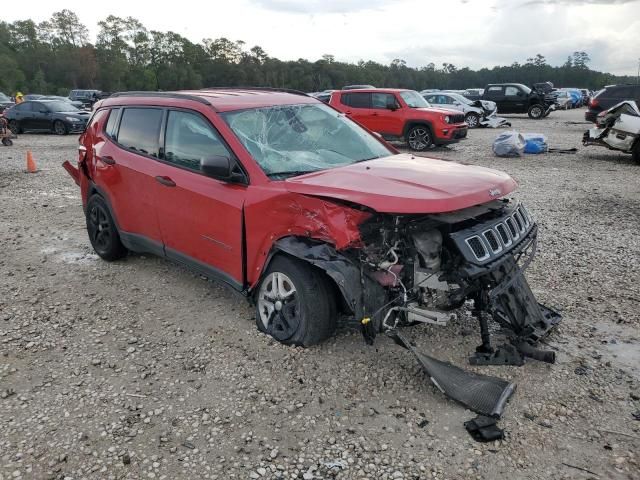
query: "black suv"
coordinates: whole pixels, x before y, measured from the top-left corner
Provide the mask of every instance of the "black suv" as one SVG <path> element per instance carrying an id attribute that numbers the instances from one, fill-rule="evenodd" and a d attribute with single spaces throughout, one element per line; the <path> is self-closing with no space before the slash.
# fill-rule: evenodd
<path id="1" fill-rule="evenodd" d="M 640 85 L 636 84 L 624 84 L 608 86 L 601 90 L 592 97 L 588 104 L 588 109 L 585 113 L 585 120 L 591 122 L 596 122 L 597 115 L 604 110 L 607 110 L 613 106 L 625 100 L 634 100 L 640 107 Z"/>
<path id="2" fill-rule="evenodd" d="M 502 84 L 490 84 L 486 86 L 481 99 L 496 102 L 499 113 L 527 113 L 530 118 L 535 119 L 540 119 L 548 115 L 555 107 L 555 102 L 553 95 L 544 93 L 537 90 L 533 90 L 525 85 L 517 83 L 506 83 Z"/>

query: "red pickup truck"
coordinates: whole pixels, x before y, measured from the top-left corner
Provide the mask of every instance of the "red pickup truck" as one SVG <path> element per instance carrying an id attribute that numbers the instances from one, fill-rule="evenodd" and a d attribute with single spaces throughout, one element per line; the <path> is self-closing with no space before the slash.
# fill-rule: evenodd
<path id="1" fill-rule="evenodd" d="M 434 144 L 438 146 L 454 143 L 467 136 L 467 127 L 464 116 L 460 111 L 431 107 L 419 93 L 412 90 L 398 89 L 383 89 L 373 88 L 333 92 L 329 104 L 370 130 L 380 134 L 387 140 L 404 140 L 413 151 L 424 151 Z"/>

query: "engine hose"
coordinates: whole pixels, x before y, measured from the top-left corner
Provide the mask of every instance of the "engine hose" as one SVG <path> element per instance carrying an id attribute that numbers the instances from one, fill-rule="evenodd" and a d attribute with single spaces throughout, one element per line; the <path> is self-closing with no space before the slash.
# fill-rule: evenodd
<path id="1" fill-rule="evenodd" d="M 532 358 L 536 360 L 552 364 L 555 363 L 555 352 L 548 350 L 542 350 L 534 347 L 525 341 L 520 343 L 515 346 L 519 352 L 526 357 Z"/>

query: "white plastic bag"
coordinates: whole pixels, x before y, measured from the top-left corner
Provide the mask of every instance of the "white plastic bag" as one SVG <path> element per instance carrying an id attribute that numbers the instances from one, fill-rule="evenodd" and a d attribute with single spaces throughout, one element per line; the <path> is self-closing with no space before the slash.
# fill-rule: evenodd
<path id="1" fill-rule="evenodd" d="M 522 135 L 515 131 L 508 131 L 503 133 L 502 133 L 494 140 L 493 149 L 495 155 L 501 157 L 517 157 L 523 154 L 526 142 Z"/>

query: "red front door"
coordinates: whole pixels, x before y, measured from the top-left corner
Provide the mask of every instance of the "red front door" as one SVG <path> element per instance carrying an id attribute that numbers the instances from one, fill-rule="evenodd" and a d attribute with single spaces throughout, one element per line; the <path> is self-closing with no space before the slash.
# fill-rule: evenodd
<path id="1" fill-rule="evenodd" d="M 242 210 L 247 186 L 219 181 L 201 174 L 199 170 L 200 159 L 215 155 L 232 156 L 218 133 L 205 117 L 193 112 L 173 110 L 168 112 L 166 128 L 163 163 L 159 162 L 159 172 L 155 180 L 155 199 L 156 211 L 167 257 L 188 264 L 208 276 L 215 276 L 237 287 L 241 287 L 243 282 L 242 227 Z"/>

